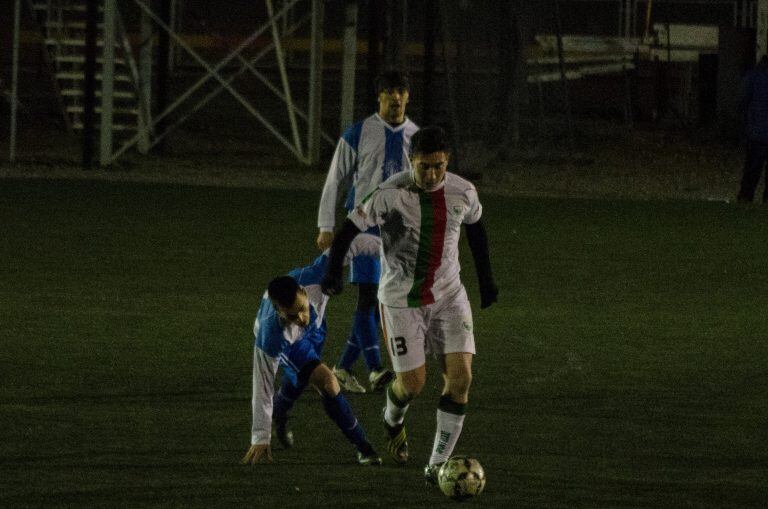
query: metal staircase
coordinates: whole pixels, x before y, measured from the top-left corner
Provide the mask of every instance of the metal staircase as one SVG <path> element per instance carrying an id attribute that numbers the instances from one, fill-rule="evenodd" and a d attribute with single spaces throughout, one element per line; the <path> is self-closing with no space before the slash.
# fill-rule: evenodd
<path id="1" fill-rule="evenodd" d="M 85 64 L 86 0 L 40 0 L 28 2 L 43 33 L 47 57 L 52 69 L 66 127 L 72 131 L 83 130 Z M 125 140 L 135 135 L 142 125 L 148 125 L 149 109 L 142 97 L 138 69 L 118 11 L 116 23 L 112 104 L 112 123 L 111 128 L 115 141 Z M 99 22 L 97 26 L 97 68 L 95 77 L 97 81 L 96 98 L 97 128 L 101 125 L 102 100 L 101 83 L 103 79 L 103 59 L 101 55 L 104 45 L 104 24 Z M 103 5 L 99 9 L 100 21 L 103 16 Z"/>
<path id="2" fill-rule="evenodd" d="M 166 12 L 156 13 L 150 0 L 15 0 L 13 66 L 14 96 L 17 88 L 20 2 L 24 1 L 40 26 L 45 42 L 43 54 L 48 61 L 65 122 L 71 131 L 88 128 L 83 139 L 84 165 L 93 163 L 95 135 L 90 128 L 94 123 L 99 129 L 99 164 L 107 167 L 134 146 L 143 154 L 225 90 L 276 139 L 304 165 L 317 165 L 320 159 L 320 144 L 326 141 L 332 148 L 335 140 L 322 130 L 322 95 L 324 0 L 281 0 L 280 7 L 275 9 L 273 0 L 264 0 L 268 17 L 221 58 L 217 49 L 211 52 L 217 60 L 210 63 L 176 28 L 172 17 Z M 283 39 L 305 26 L 309 34 L 307 107 L 303 110 L 293 101 Z M 167 100 L 168 76 L 164 54 L 177 47 L 202 68 L 202 75 L 171 102 Z M 290 125 L 290 134 L 286 136 L 284 125 L 271 119 L 257 108 L 257 103 L 266 103 L 262 93 L 254 103 L 233 87 L 233 80 L 247 71 L 276 96 L 270 103 L 284 104 Z M 281 81 L 277 84 L 255 66 L 257 62 L 274 53 Z M 138 29 L 132 31 L 129 43 L 119 9 L 138 8 Z M 93 60 L 86 57 L 86 31 L 100 41 L 101 50 Z M 151 115 L 149 105 L 153 93 L 151 84 L 154 67 L 158 69 L 158 112 Z M 192 105 L 183 109 L 194 93 L 212 81 L 215 87 Z M 14 109 L 11 115 L 11 160 L 14 154 L 16 114 Z M 89 68 L 87 106 L 85 100 L 86 62 Z M 93 77 L 102 83 L 91 95 Z M 293 11 L 304 12 L 296 19 L 287 19 Z M 255 53 L 245 58 L 245 50 L 254 46 Z M 265 44 L 257 44 L 271 33 L 272 40 Z M 225 68 L 233 64 L 240 66 L 234 73 Z M 95 21 L 102 21 L 101 30 L 91 25 Z M 90 75 L 91 64 L 97 64 L 98 69 Z M 302 139 L 300 127 L 306 127 L 306 136 Z M 90 126 L 83 126 L 87 112 Z M 99 8 L 100 16 L 88 8 Z M 176 111 L 175 120 L 171 122 L 169 116 Z M 161 51 L 153 58 L 154 48 Z M 352 50 L 357 50 L 351 37 Z M 97 118 L 91 118 L 91 113 L 99 114 Z M 138 63 L 133 58 L 134 48 Z M 344 60 L 354 63 L 354 58 Z"/>

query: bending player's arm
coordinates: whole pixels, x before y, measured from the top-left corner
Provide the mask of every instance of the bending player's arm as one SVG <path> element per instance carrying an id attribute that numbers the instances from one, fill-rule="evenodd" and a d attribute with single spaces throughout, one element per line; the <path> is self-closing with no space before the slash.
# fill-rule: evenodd
<path id="1" fill-rule="evenodd" d="M 342 271 L 346 255 L 353 240 L 361 231 L 350 219 L 346 219 L 338 233 L 333 240 L 328 257 L 327 267 L 321 283 L 322 292 L 327 295 L 335 295 L 341 293 L 343 286 Z"/>
<path id="2" fill-rule="evenodd" d="M 465 229 L 468 241 L 473 257 L 478 278 L 481 297 L 481 309 L 485 309 L 493 303 L 497 301 L 498 289 L 495 283 L 491 269 L 487 235 L 484 225 L 481 219 L 476 222 L 471 224 L 465 224 Z"/>
<path id="3" fill-rule="evenodd" d="M 242 463 L 252 465 L 263 461 L 272 462 L 272 454 L 270 444 L 271 436 L 272 405 L 274 390 L 274 381 L 278 366 L 278 360 L 269 356 L 256 345 L 254 349 L 253 370 L 252 417 L 251 446 L 242 459 Z"/>
<path id="4" fill-rule="evenodd" d="M 356 163 L 357 157 L 356 151 L 343 137 L 338 143 L 325 182 L 320 201 L 318 212 L 318 225 L 319 233 L 317 239 L 317 246 L 322 251 L 330 247 L 334 236 L 333 231 L 335 224 L 335 212 L 338 201 L 339 189 L 343 183 L 348 181 Z"/>

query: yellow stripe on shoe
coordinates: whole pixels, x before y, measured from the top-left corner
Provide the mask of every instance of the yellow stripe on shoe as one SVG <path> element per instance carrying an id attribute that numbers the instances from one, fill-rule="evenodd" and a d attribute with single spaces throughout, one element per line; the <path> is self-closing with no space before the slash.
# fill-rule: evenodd
<path id="1" fill-rule="evenodd" d="M 407 433 L 405 427 L 402 425 L 394 428 L 387 425 L 387 429 L 390 435 L 387 445 L 387 450 L 396 463 L 401 464 L 405 464 L 408 460 L 409 455 L 408 452 Z"/>

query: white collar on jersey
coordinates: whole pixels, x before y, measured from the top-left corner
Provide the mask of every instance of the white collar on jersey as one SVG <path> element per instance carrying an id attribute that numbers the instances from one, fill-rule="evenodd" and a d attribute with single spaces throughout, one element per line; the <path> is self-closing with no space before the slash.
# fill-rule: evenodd
<path id="1" fill-rule="evenodd" d="M 445 186 L 446 181 L 448 173 L 447 171 L 443 179 L 436 187 L 429 191 L 425 191 L 421 188 L 415 183 L 415 170 L 411 169 L 410 173 L 411 179 L 414 185 L 415 186 L 421 191 L 427 192 L 430 193 L 437 191 L 445 187 Z"/>
<path id="2" fill-rule="evenodd" d="M 377 111 L 374 115 L 375 119 L 376 118 L 390 130 L 394 132 L 404 129 L 409 119 L 406 115 L 404 118 L 404 121 L 400 124 L 396 126 L 392 126 L 391 124 L 387 122 L 380 116 Z"/>

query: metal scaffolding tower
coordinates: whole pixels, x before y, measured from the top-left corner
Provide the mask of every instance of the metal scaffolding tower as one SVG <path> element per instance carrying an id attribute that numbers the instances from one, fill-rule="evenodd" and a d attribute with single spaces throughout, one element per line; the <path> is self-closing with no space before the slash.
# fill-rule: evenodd
<path id="1" fill-rule="evenodd" d="M 98 114 L 99 144 L 99 164 L 109 166 L 133 147 L 145 154 L 219 94 L 226 91 L 302 164 L 313 165 L 319 163 L 321 143 L 334 144 L 335 140 L 321 129 L 324 0 L 283 0 L 278 8 L 269 0 L 264 0 L 268 18 L 221 60 L 215 63 L 207 62 L 178 31 L 178 23 L 152 7 L 151 0 L 133 0 L 119 4 L 114 0 L 98 0 L 98 68 L 90 79 L 102 82 L 95 94 L 100 102 L 93 110 Z M 54 66 L 64 61 L 80 65 L 77 72 L 64 72 L 55 66 L 55 76 L 71 80 L 66 88 L 59 85 L 61 96 L 81 98 L 85 95 L 82 86 L 89 78 L 82 65 L 87 61 L 83 52 L 87 45 L 82 31 L 90 25 L 82 20 L 74 21 L 71 13 L 87 13 L 89 0 L 48 0 L 44 2 L 29 2 L 30 8 L 45 27 L 45 41 Z M 203 75 L 153 117 L 151 113 L 154 49 L 161 50 L 158 65 L 171 65 L 175 45 L 177 52 L 183 52 L 203 68 Z M 286 63 L 284 40 L 306 24 L 310 27 L 307 110 L 303 110 L 295 103 Z M 285 108 L 291 133 L 283 133 L 268 116 L 233 86 L 234 79 L 247 72 L 262 83 Z M 10 159 L 16 158 L 16 105 L 21 0 L 15 0 Z M 121 81 L 132 82 L 133 86 L 130 96 L 139 99 L 130 112 L 137 117 L 129 129 L 115 123 L 114 116 L 122 111 L 113 102 L 128 93 L 114 88 Z M 140 12 L 138 63 L 134 61 L 119 11 L 136 6 Z M 72 128 L 87 128 L 79 115 L 85 111 L 81 103 L 71 105 L 62 101 L 67 125 Z M 275 83 L 255 67 L 258 62 L 273 51 L 281 82 Z M 243 52 L 263 36 L 271 36 L 271 41 L 261 47 L 254 56 L 245 59 Z M 193 104 L 190 97 L 209 81 L 216 81 L 216 87 Z M 237 71 L 226 76 L 221 72 L 232 63 L 238 64 Z M 162 4 L 177 13 L 176 0 L 165 0 Z M 154 44 L 156 32 L 163 36 L 155 39 L 167 41 L 167 47 L 161 48 Z M 117 65 L 129 68 L 125 78 L 116 72 Z M 116 130 L 127 134 L 118 144 L 115 139 Z M 49 37 L 52 27 L 56 27 L 56 37 Z M 351 70 L 345 67 L 347 75 L 354 72 L 354 57 Z M 71 36 L 71 30 L 79 30 L 77 39 Z M 302 12 L 295 21 L 288 15 Z M 116 48 L 122 51 L 121 59 L 116 54 Z M 344 89 L 348 102 L 350 90 Z M 168 68 L 155 67 L 161 73 Z M 168 124 L 172 112 L 175 120 Z"/>

